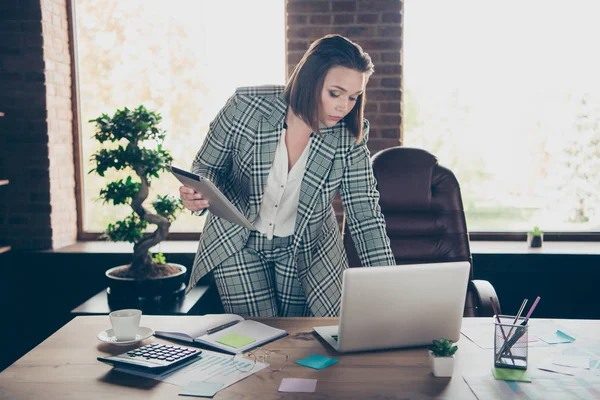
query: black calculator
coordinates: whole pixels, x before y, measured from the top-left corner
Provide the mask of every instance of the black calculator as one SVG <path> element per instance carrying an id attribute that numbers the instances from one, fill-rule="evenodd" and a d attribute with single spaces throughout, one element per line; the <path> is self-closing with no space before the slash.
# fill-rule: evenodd
<path id="1" fill-rule="evenodd" d="M 97 357 L 98 360 L 112 365 L 116 367 L 130 368 L 144 370 L 151 372 L 161 372 L 195 359 L 200 356 L 202 350 L 174 345 L 169 345 L 154 343 L 128 351 L 119 355 L 107 357 Z"/>

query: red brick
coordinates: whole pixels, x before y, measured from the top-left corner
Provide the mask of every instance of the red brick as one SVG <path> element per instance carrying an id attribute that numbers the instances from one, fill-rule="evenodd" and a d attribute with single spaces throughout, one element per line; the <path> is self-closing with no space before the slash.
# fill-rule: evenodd
<path id="1" fill-rule="evenodd" d="M 310 16 L 310 22 L 311 24 L 324 25 L 328 25 L 332 23 L 332 15 L 314 15 Z"/>
<path id="2" fill-rule="evenodd" d="M 382 37 L 400 37 L 402 33 L 402 29 L 399 25 L 395 26 L 396 25 L 391 25 L 389 26 L 379 26 L 378 31 L 378 35 Z"/>
<path id="3" fill-rule="evenodd" d="M 334 24 L 338 25 L 349 24 L 353 24 L 355 21 L 355 16 L 351 14 L 340 14 L 334 16 Z"/>
<path id="4" fill-rule="evenodd" d="M 383 63 L 384 62 L 396 62 L 394 63 L 400 62 L 401 55 L 400 50 L 399 48 L 398 51 L 392 52 L 382 52 L 381 54 Z"/>
<path id="5" fill-rule="evenodd" d="M 372 61 L 375 65 L 375 69 L 377 70 L 377 66 L 380 61 L 381 63 L 381 56 L 379 51 L 371 51 L 366 53 L 370 54 L 369 55 Z M 358 43 L 359 45 L 361 44 L 359 43 Z"/>
<path id="6" fill-rule="evenodd" d="M 310 45 L 310 41 L 288 41 L 287 46 L 288 51 L 306 51 Z"/>
<path id="7" fill-rule="evenodd" d="M 358 6 L 358 10 L 361 11 L 379 12 L 386 11 L 400 11 L 401 7 L 401 0 L 356 0 Z"/>
<path id="8" fill-rule="evenodd" d="M 399 138 L 400 134 L 400 129 L 396 128 L 382 128 L 384 129 L 379 129 L 378 132 L 379 137 L 384 138 Z"/>
<path id="9" fill-rule="evenodd" d="M 401 86 L 401 82 L 400 78 L 382 78 L 381 82 L 381 86 L 385 88 L 400 88 Z"/>
<path id="10" fill-rule="evenodd" d="M 332 32 L 330 28 L 317 27 L 303 26 L 301 27 L 288 27 L 287 33 L 289 39 L 294 39 L 298 38 L 315 40 L 326 35 L 327 34 Z"/>
<path id="11" fill-rule="evenodd" d="M 391 102 L 387 101 L 389 102 L 381 102 L 379 105 L 380 112 L 385 113 L 400 113 L 401 107 L 401 103 L 399 102 Z"/>
<path id="12" fill-rule="evenodd" d="M 376 114 L 378 111 L 378 104 L 374 102 L 370 102 L 368 100 L 365 106 L 365 115 L 367 115 Z"/>
<path id="13" fill-rule="evenodd" d="M 330 11 L 330 1 L 310 0 L 288 0 L 287 7 L 287 12 L 291 14 L 301 13 L 316 14 Z"/>
<path id="14" fill-rule="evenodd" d="M 379 76 L 382 75 L 392 75 L 399 76 L 401 72 L 401 66 L 398 64 L 385 64 L 377 67 L 377 72 L 376 72 Z"/>
<path id="15" fill-rule="evenodd" d="M 359 14 L 357 18 L 357 23 L 362 24 L 374 24 L 379 22 L 379 14 Z"/>
<path id="16" fill-rule="evenodd" d="M 332 11 L 335 12 L 352 12 L 356 10 L 356 1 L 341 1 L 335 0 L 331 3 L 332 7 Z"/>
<path id="17" fill-rule="evenodd" d="M 399 49 L 401 44 L 401 38 L 397 38 L 375 39 L 370 39 L 362 43 L 362 47 L 367 51 L 374 50 L 381 50 L 390 51 L 395 49 Z"/>
<path id="18" fill-rule="evenodd" d="M 291 25 L 304 25 L 307 23 L 308 17 L 307 15 L 294 15 L 288 14 L 287 18 L 287 22 L 288 26 Z"/>
<path id="19" fill-rule="evenodd" d="M 363 41 L 362 37 L 363 38 L 375 37 L 375 27 L 359 26 L 353 26 L 349 27 L 331 27 L 332 32 L 334 32 L 346 37 L 350 38 L 352 40 L 358 40 Z"/>
<path id="20" fill-rule="evenodd" d="M 399 13 L 386 13 L 382 15 L 382 22 L 385 23 L 401 23 L 402 19 L 402 15 L 398 12 Z"/>
<path id="21" fill-rule="evenodd" d="M 295 52 L 293 53 L 288 53 L 287 59 L 288 65 L 296 65 L 301 59 L 303 55 L 304 54 L 299 52 Z"/>
<path id="22" fill-rule="evenodd" d="M 368 90 L 367 93 L 369 99 L 373 101 L 399 101 L 401 97 L 401 93 L 400 90 L 386 90 L 377 89 L 373 90 Z"/>
<path id="23" fill-rule="evenodd" d="M 400 120 L 400 115 L 377 114 L 370 118 L 371 123 L 376 126 L 380 127 L 385 126 L 387 127 L 392 126 L 399 126 L 401 121 Z"/>

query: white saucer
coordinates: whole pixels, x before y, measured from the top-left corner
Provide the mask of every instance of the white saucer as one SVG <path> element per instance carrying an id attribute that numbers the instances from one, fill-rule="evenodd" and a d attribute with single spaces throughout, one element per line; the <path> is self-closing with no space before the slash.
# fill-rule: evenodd
<path id="1" fill-rule="evenodd" d="M 154 334 L 153 330 L 147 327 L 140 326 L 137 334 L 136 335 L 135 339 L 125 340 L 117 340 L 116 335 L 115 337 L 113 329 L 108 329 L 100 332 L 97 337 L 100 341 L 120 346 L 122 346 L 134 344 L 149 337 Z"/>

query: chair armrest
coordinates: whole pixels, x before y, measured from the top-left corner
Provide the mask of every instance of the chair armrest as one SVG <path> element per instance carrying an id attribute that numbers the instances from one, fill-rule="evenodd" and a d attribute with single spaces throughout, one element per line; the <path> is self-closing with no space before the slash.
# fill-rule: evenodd
<path id="1" fill-rule="evenodd" d="M 490 296 L 501 315 L 501 310 L 499 301 L 495 290 L 489 281 L 482 280 L 471 280 L 469 284 L 471 290 L 474 295 L 477 308 L 477 317 L 489 317 L 495 315 L 490 301 Z"/>

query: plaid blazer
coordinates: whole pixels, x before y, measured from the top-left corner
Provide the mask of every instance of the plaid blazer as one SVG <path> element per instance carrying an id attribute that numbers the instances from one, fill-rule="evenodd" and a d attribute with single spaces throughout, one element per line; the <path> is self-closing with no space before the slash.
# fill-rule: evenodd
<path id="1" fill-rule="evenodd" d="M 351 234 L 363 266 L 376 266 L 395 265 L 379 204 L 379 197 L 366 143 L 369 124 L 364 120 L 364 139 L 358 144 L 342 120 L 333 127 L 321 129 L 321 136 L 312 133 L 306 171 L 301 185 L 293 245 L 297 268 L 286 273 L 297 274 L 305 292 L 308 304 L 314 316 L 335 316 L 339 314 L 343 271 L 348 265 L 332 203 L 335 194 L 339 189 Z M 212 122 L 207 136 L 192 165 L 192 172 L 209 178 L 252 223 L 257 217 L 267 179 L 283 127 L 287 106 L 283 96 L 283 85 L 239 88 Z M 192 288 L 200 278 L 244 246 L 249 234 L 248 230 L 209 213 L 199 244 L 191 274 L 188 290 Z"/>

